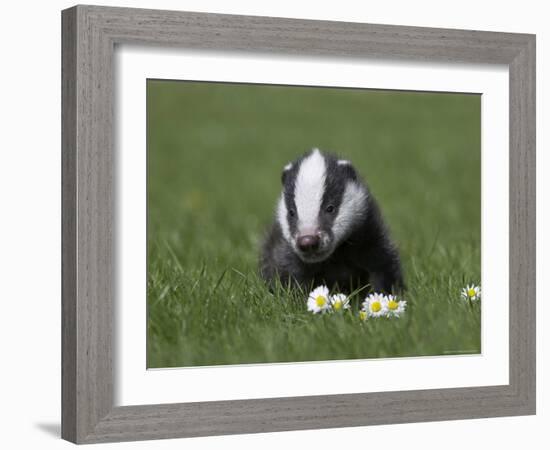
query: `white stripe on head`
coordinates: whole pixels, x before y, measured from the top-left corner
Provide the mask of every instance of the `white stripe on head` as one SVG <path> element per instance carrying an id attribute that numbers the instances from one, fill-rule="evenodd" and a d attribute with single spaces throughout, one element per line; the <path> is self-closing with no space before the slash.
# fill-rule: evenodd
<path id="1" fill-rule="evenodd" d="M 338 159 L 337 164 L 342 166 L 343 165 L 351 165 L 350 161 L 346 160 L 339 160 Z"/>
<path id="2" fill-rule="evenodd" d="M 292 163 L 287 163 L 289 164 L 285 165 L 283 170 L 286 171 L 290 170 L 292 167 L 293 166 Z"/>
<path id="3" fill-rule="evenodd" d="M 366 212 L 366 202 L 368 194 L 365 188 L 356 182 L 348 182 L 346 186 L 338 212 L 333 224 L 332 229 L 335 241 L 338 243 L 347 237 L 354 223 L 365 216 Z"/>
<path id="4" fill-rule="evenodd" d="M 296 205 L 298 220 L 298 231 L 301 235 L 304 232 L 309 233 L 314 232 L 318 226 L 318 217 L 325 189 L 326 169 L 326 164 L 324 158 L 318 149 L 314 149 L 312 153 L 302 161 L 297 176 L 295 185 L 294 200 Z"/>
<path id="5" fill-rule="evenodd" d="M 287 215 L 288 213 L 284 197 L 284 192 L 280 198 L 278 203 L 277 212 L 277 218 L 282 231 L 283 235 L 288 242 L 291 242 L 291 237 L 290 232 Z"/>

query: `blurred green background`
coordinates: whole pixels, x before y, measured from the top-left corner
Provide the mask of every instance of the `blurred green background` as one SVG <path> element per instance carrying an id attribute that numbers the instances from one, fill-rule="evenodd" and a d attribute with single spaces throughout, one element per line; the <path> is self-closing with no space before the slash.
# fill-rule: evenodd
<path id="1" fill-rule="evenodd" d="M 147 351 L 148 367 L 159 367 L 473 353 L 480 352 L 480 306 L 462 301 L 459 290 L 467 283 L 480 283 L 481 207 L 481 104 L 480 95 L 173 81 L 147 80 L 147 222 L 147 300 L 148 304 Z M 283 166 L 314 146 L 352 161 L 377 199 L 402 256 L 408 289 L 402 298 L 408 301 L 408 311 L 401 319 L 360 321 L 356 318 L 357 300 L 351 313 L 335 316 L 314 316 L 306 311 L 304 295 L 281 291 L 270 293 L 256 274 L 260 242 L 273 217 Z"/>

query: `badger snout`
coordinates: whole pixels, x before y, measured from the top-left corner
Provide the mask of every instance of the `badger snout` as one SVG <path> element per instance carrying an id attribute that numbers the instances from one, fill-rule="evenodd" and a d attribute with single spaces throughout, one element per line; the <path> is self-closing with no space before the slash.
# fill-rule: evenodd
<path id="1" fill-rule="evenodd" d="M 297 242 L 297 246 L 300 251 L 307 254 L 317 251 L 319 248 L 320 243 L 320 239 L 318 235 L 313 235 L 309 234 L 298 237 Z"/>
<path id="2" fill-rule="evenodd" d="M 300 234 L 295 238 L 294 245 L 295 251 L 302 260 L 307 263 L 316 263 L 325 260 L 332 252 L 333 248 L 329 233 L 327 233 L 321 230 L 317 230 L 316 232 L 308 232 Z"/>

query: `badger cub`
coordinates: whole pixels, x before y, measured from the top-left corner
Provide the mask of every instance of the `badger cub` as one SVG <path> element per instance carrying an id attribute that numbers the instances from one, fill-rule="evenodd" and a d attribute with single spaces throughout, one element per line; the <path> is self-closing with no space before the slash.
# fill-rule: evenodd
<path id="1" fill-rule="evenodd" d="M 346 293 L 368 284 L 374 292 L 390 292 L 402 289 L 404 285 L 399 255 L 396 247 L 391 240 L 376 201 L 349 161 L 340 159 L 314 149 L 285 167 L 282 176 L 283 190 L 278 202 L 275 220 L 263 245 L 260 264 L 261 275 L 269 285 L 273 286 L 277 278 L 285 285 L 289 284 L 307 289 L 323 284 Z"/>

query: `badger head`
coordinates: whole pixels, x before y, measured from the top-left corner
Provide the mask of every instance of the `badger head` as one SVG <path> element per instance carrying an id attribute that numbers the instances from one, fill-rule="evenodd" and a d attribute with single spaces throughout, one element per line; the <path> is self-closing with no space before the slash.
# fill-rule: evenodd
<path id="1" fill-rule="evenodd" d="M 358 177 L 355 170 L 349 161 L 343 160 L 321 153 L 317 148 L 284 167 L 282 178 L 283 190 L 277 207 L 277 219 L 284 237 L 301 260 L 307 263 L 321 262 L 329 257 L 334 251 L 351 233 L 367 212 L 367 189 Z"/>

